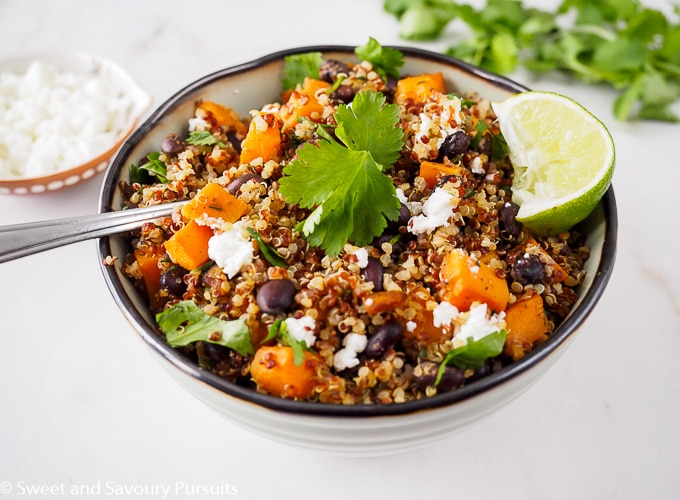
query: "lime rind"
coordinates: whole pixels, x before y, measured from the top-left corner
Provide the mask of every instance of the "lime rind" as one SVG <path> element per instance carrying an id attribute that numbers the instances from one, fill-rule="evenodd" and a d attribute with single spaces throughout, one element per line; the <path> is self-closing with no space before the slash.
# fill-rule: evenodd
<path id="1" fill-rule="evenodd" d="M 523 216 L 518 212 L 517 219 L 537 234 L 546 236 L 555 235 L 567 230 L 586 219 L 590 215 L 606 192 L 611 182 L 612 175 L 610 174 L 590 190 L 582 195 L 578 199 L 568 201 L 559 205 L 550 207 L 534 214 Z"/>

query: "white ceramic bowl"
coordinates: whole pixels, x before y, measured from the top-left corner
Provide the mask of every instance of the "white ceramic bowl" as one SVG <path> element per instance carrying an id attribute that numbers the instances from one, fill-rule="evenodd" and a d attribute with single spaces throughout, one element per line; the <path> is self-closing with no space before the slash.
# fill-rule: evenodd
<path id="1" fill-rule="evenodd" d="M 131 101 L 131 107 L 127 122 L 106 148 L 98 151 L 90 158 L 80 163 L 50 174 L 38 176 L 10 177 L 0 177 L 0 194 L 36 194 L 50 192 L 74 185 L 82 181 L 90 179 L 107 168 L 111 158 L 123 142 L 132 132 L 143 115 L 150 107 L 152 100 L 150 94 L 137 84 L 135 80 L 119 65 L 101 56 L 78 52 L 38 52 L 7 56 L 0 59 L 0 71 L 23 75 L 33 62 L 40 61 L 61 71 L 87 76 L 94 76 L 114 85 Z"/>
<path id="2" fill-rule="evenodd" d="M 283 400 L 235 385 L 202 369 L 166 344 L 157 333 L 154 319 L 144 300 L 117 266 L 102 266 L 105 279 L 115 300 L 134 329 L 157 355 L 158 359 L 174 378 L 196 397 L 234 423 L 260 435 L 290 445 L 348 456 L 367 456 L 394 453 L 419 447 L 479 421 L 520 395 L 541 377 L 554 363 L 594 308 L 605 288 L 613 268 L 616 244 L 617 220 L 614 192 L 611 188 L 585 225 L 592 254 L 586 265 L 588 278 L 579 291 L 579 300 L 570 315 L 547 342 L 517 362 L 462 388 L 421 400 L 383 406 L 344 406 Z M 322 46 L 301 48 L 281 52 L 209 75 L 182 89 L 156 110 L 122 146 L 105 178 L 101 194 L 100 211 L 118 210 L 123 202 L 118 181 L 127 179 L 128 165 L 156 148 L 168 133 L 184 130 L 197 100 L 204 99 L 224 103 L 244 115 L 250 110 L 279 98 L 283 59 L 285 55 L 319 50 L 329 57 L 353 60 L 353 47 Z M 401 74 L 443 71 L 449 89 L 476 90 L 485 97 L 499 101 L 525 88 L 511 81 L 475 68 L 442 55 L 409 48 L 402 48 L 406 62 Z M 118 236 L 101 239 L 99 243 L 99 261 L 109 255 L 118 256 L 122 262 L 130 249 L 126 238 Z"/>

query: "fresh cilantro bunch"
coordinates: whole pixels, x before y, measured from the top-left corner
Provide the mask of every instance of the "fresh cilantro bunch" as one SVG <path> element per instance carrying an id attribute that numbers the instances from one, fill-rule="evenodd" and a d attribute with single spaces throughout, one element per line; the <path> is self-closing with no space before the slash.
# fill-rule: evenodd
<path id="1" fill-rule="evenodd" d="M 396 220 L 399 214 L 400 203 L 391 179 L 383 172 L 391 167 L 398 157 L 403 146 L 403 135 L 398 125 L 399 115 L 397 105 L 387 104 L 385 96 L 377 92 L 360 91 L 351 104 L 339 106 L 335 114 L 337 142 L 322 126 L 317 129 L 320 138 L 317 144 L 306 143 L 299 149 L 297 158 L 291 161 L 283 170 L 285 176 L 279 180 L 279 190 L 288 202 L 314 210 L 301 226 L 301 230 L 311 245 L 323 247 L 331 255 L 339 253 L 347 241 L 363 247 L 381 234 L 387 224 L 386 220 Z"/>
<path id="2" fill-rule="evenodd" d="M 662 11 L 645 7 L 637 0 L 565 0 L 553 11 L 525 6 L 521 0 L 487 0 L 486 5 L 479 9 L 451 0 L 385 0 L 383 9 L 400 19 L 400 37 L 417 40 L 438 38 L 450 21 L 459 20 L 470 28 L 471 35 L 445 52 L 450 55 L 501 74 L 511 73 L 520 65 L 535 72 L 562 71 L 589 83 L 606 83 L 620 91 L 612 109 L 617 120 L 647 119 L 677 122 L 679 118 L 670 107 L 680 99 L 680 7 L 676 4 L 668 17 Z"/>
<path id="3" fill-rule="evenodd" d="M 399 35 L 404 39 L 413 40 L 430 40 L 438 38 L 444 29 L 453 18 L 457 15 L 460 8 L 457 4 L 449 0 L 385 0 L 384 9 L 398 18 L 400 29 Z"/>

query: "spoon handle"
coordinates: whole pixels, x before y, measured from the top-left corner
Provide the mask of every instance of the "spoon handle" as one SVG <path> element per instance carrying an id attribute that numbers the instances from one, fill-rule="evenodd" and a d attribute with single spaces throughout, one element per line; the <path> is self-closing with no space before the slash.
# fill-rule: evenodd
<path id="1" fill-rule="evenodd" d="M 187 202 L 175 202 L 154 206 L 59 219 L 29 223 L 8 225 L 0 228 L 0 263 L 85 240 L 132 230 L 139 228 L 146 222 L 155 218 L 170 215 L 177 206 Z"/>

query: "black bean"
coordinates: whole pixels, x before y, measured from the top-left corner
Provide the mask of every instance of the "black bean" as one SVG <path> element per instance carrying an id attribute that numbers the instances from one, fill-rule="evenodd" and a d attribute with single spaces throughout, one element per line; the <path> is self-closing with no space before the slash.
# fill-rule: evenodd
<path id="1" fill-rule="evenodd" d="M 211 342 L 198 342 L 197 345 L 197 350 L 199 350 L 199 355 L 205 358 L 207 358 L 213 361 L 222 361 L 229 358 L 230 349 L 219 344 Z"/>
<path id="2" fill-rule="evenodd" d="M 483 378 L 490 374 L 491 372 L 490 368 L 485 364 L 480 367 L 474 370 L 473 374 L 468 378 L 469 383 L 470 382 L 475 381 Z"/>
<path id="3" fill-rule="evenodd" d="M 329 83 L 333 83 L 338 78 L 338 74 L 341 73 L 348 75 L 350 71 L 350 67 L 345 63 L 341 61 L 333 59 L 328 59 L 323 62 L 319 70 L 319 78 Z"/>
<path id="4" fill-rule="evenodd" d="M 471 139 L 464 131 L 459 130 L 447 136 L 441 146 L 439 151 L 439 155 L 441 158 L 446 157 L 452 158 L 467 151 L 470 145 Z"/>
<path id="5" fill-rule="evenodd" d="M 226 188 L 229 193 L 235 196 L 238 194 L 242 186 L 247 182 L 251 180 L 255 180 L 258 182 L 263 182 L 263 179 L 259 175 L 251 173 L 246 173 L 236 178 L 229 183 Z"/>
<path id="6" fill-rule="evenodd" d="M 388 229 L 398 229 L 399 227 L 406 226 L 411 218 L 411 213 L 407 206 L 402 202 L 399 211 L 399 215 L 396 221 L 388 221 Z"/>
<path id="7" fill-rule="evenodd" d="M 381 358 L 391 349 L 395 346 L 398 341 L 403 337 L 404 331 L 403 327 L 400 322 L 393 320 L 389 320 L 378 328 L 374 334 L 369 337 L 365 351 L 366 356 L 373 359 Z"/>
<path id="8" fill-rule="evenodd" d="M 331 93 L 329 97 L 332 99 L 338 100 L 346 104 L 348 104 L 353 101 L 356 93 L 355 89 L 347 85 L 339 85 L 336 90 Z"/>
<path id="9" fill-rule="evenodd" d="M 394 237 L 394 235 L 390 233 L 387 232 L 385 233 L 373 240 L 372 245 L 377 248 L 380 249 L 383 243 L 388 242 Z"/>
<path id="10" fill-rule="evenodd" d="M 236 152 L 240 154 L 242 152 L 241 141 L 238 137 L 236 133 L 234 131 L 231 131 L 227 132 L 227 137 L 229 141 L 233 147 Z"/>
<path id="11" fill-rule="evenodd" d="M 464 372 L 462 369 L 452 366 L 447 366 L 445 369 L 439 384 L 437 386 L 437 390 L 440 392 L 444 392 L 460 387 L 464 383 L 465 379 Z"/>
<path id="12" fill-rule="evenodd" d="M 174 267 L 161 274 L 160 279 L 160 286 L 169 293 L 178 297 L 182 296 L 186 290 L 186 285 L 183 279 L 187 271 L 180 267 Z"/>
<path id="13" fill-rule="evenodd" d="M 363 276 L 366 281 L 371 281 L 374 285 L 374 291 L 381 291 L 383 288 L 383 278 L 384 270 L 380 260 L 374 257 L 368 257 L 368 263 L 362 271 Z"/>
<path id="14" fill-rule="evenodd" d="M 400 255 L 408 249 L 409 241 L 416 240 L 415 235 L 408 233 L 399 233 L 395 234 L 388 231 L 374 240 L 371 244 L 378 249 L 382 249 L 383 243 L 391 242 L 392 247 L 391 258 L 394 260 L 398 260 Z M 396 236 L 400 236 L 397 239 Z"/>
<path id="15" fill-rule="evenodd" d="M 529 283 L 534 284 L 540 283 L 545 277 L 545 267 L 537 255 L 525 254 L 516 259 L 511 269 L 511 276 L 520 283 L 525 284 Z"/>
<path id="16" fill-rule="evenodd" d="M 396 91 L 398 81 L 396 77 L 389 75 L 386 82 L 385 83 L 385 87 L 383 93 L 387 95 L 389 99 L 393 98 L 394 95 Z"/>
<path id="17" fill-rule="evenodd" d="M 296 289 L 294 283 L 287 279 L 276 279 L 265 282 L 257 291 L 256 300 L 259 307 L 262 312 L 274 315 L 280 314 L 292 305 L 296 293 Z"/>
<path id="18" fill-rule="evenodd" d="M 185 144 L 182 140 L 177 134 L 171 133 L 162 140 L 160 148 L 162 152 L 169 155 L 176 155 L 181 152 L 185 149 Z"/>
<path id="19" fill-rule="evenodd" d="M 439 392 L 445 392 L 460 387 L 465 381 L 464 371 L 459 368 L 452 366 L 446 366 L 439 383 L 436 387 Z M 440 364 L 431 362 L 423 362 L 420 366 L 421 370 L 421 374 L 414 377 L 414 382 L 417 388 L 422 391 L 429 386 L 434 386 L 436 381 Z"/>
<path id="20" fill-rule="evenodd" d="M 499 224 L 502 237 L 507 240 L 512 240 L 517 238 L 521 234 L 522 224 L 515 218 L 519 210 L 519 206 L 512 202 L 508 201 L 500 208 L 498 213 L 499 219 Z"/>

